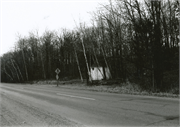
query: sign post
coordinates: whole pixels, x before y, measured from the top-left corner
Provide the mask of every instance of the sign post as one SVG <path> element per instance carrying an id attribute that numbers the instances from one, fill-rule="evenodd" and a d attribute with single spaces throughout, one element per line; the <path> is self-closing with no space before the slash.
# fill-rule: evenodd
<path id="1" fill-rule="evenodd" d="M 60 73 L 60 69 L 58 67 L 55 71 L 56 75 L 57 85 L 58 87 L 59 82 L 59 78 L 58 74 Z"/>

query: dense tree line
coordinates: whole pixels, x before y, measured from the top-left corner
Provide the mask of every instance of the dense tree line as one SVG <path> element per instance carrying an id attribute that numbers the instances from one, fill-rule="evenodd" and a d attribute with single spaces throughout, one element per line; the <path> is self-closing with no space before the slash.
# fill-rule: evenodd
<path id="1" fill-rule="evenodd" d="M 109 5 L 104 5 L 95 12 L 92 13 L 92 27 L 86 27 L 85 23 L 80 23 L 75 30 L 67 30 L 63 28 L 61 32 L 53 31 L 45 31 L 43 36 L 39 36 L 37 31 L 30 33 L 28 37 L 24 37 L 18 36 L 18 40 L 13 51 L 8 52 L 1 57 L 1 82 L 25 82 L 35 80 L 55 79 L 55 68 L 61 68 L 60 78 L 66 77 L 71 78 L 90 79 L 89 67 L 94 64 L 108 67 L 110 71 L 112 79 L 118 79 L 124 82 L 129 81 L 138 83 L 144 88 L 152 90 L 166 90 L 174 87 L 178 87 L 179 81 L 179 70 L 178 66 L 179 50 L 179 4 L 178 0 L 166 0 L 156 1 L 146 0 L 142 1 L 134 0 L 117 0 L 115 1 L 109 1 Z"/>

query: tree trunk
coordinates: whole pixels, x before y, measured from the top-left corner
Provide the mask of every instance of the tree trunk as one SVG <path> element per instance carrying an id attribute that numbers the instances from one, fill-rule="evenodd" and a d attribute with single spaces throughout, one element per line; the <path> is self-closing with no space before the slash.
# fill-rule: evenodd
<path id="1" fill-rule="evenodd" d="M 7 76 L 8 75 L 12 81 L 14 80 L 12 76 L 11 78 L 11 75 L 7 73 L 5 66 L 4 65 L 4 69 Z"/>
<path id="2" fill-rule="evenodd" d="M 46 77 L 44 65 L 42 55 L 42 53 L 40 53 L 41 55 L 40 54 L 41 59 L 42 67 L 43 78 L 46 79 Z"/>
<path id="3" fill-rule="evenodd" d="M 19 72 L 22 80 L 24 81 L 24 79 L 21 72 L 19 67 L 14 60 L 15 65 L 16 65 Z"/>
<path id="4" fill-rule="evenodd" d="M 104 60 L 106 65 L 109 70 L 110 76 L 111 79 L 112 77 L 109 66 L 107 62 L 105 53 L 102 47 L 101 48 L 103 55 Z"/>
<path id="5" fill-rule="evenodd" d="M 17 69 L 16 69 L 12 60 L 11 58 L 11 62 L 13 67 L 16 72 L 17 77 L 20 82 L 20 80 L 19 75 Z"/>
<path id="6" fill-rule="evenodd" d="M 26 78 L 28 82 L 28 74 L 26 65 L 25 61 L 24 52 L 22 48 L 22 53 L 24 65 L 25 68 Z M 24 46 L 23 45 L 23 47 L 24 47 Z"/>
<path id="7" fill-rule="evenodd" d="M 12 75 L 12 78 L 15 79 L 14 74 L 10 67 L 7 65 L 7 66 L 9 69 Z"/>
<path id="8" fill-rule="evenodd" d="M 106 78 L 105 73 L 103 71 L 102 73 L 100 69 L 99 68 L 100 66 L 95 52 L 94 45 L 93 46 L 93 50 L 95 58 L 96 64 L 97 62 L 98 69 L 102 75 L 105 80 Z"/>
<path id="9" fill-rule="evenodd" d="M 74 44 L 73 45 L 75 53 L 75 56 L 78 67 L 79 72 L 82 83 L 83 81 L 82 75 L 81 71 L 78 58 L 76 50 Z"/>
<path id="10" fill-rule="evenodd" d="M 83 41 L 83 38 L 81 38 L 82 48 L 83 46 L 83 51 L 84 55 L 87 68 L 88 76 L 90 84 L 92 81 L 90 72 L 88 63 L 85 49 Z"/>

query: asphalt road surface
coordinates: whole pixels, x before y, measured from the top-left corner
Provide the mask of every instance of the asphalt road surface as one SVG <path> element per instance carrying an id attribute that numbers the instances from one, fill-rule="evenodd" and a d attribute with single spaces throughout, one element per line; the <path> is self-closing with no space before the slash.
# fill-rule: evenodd
<path id="1" fill-rule="evenodd" d="M 82 90 L 62 88 L 63 87 L 57 87 L 54 85 L 28 85 L 6 84 L 0 83 L 0 126 L 66 126 L 179 126 L 179 98 L 165 98 L 129 95 L 128 95 L 100 92 Z"/>

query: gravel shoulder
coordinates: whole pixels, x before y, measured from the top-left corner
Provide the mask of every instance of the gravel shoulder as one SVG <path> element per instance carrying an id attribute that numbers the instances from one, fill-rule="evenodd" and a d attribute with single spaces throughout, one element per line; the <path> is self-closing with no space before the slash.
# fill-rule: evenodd
<path id="1" fill-rule="evenodd" d="M 1 92 L 0 99 L 0 126 L 13 126 L 24 127 L 28 126 L 39 127 L 53 126 L 54 127 L 58 126 L 62 127 L 66 126 L 80 126 L 74 122 L 62 117 L 59 115 L 50 113 L 50 112 L 40 109 L 29 104 L 24 103 L 14 99 L 5 94 L 2 94 Z"/>

